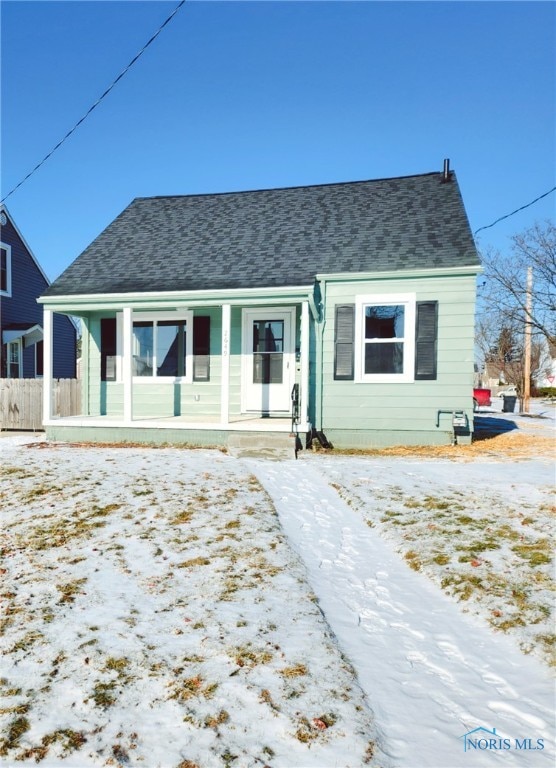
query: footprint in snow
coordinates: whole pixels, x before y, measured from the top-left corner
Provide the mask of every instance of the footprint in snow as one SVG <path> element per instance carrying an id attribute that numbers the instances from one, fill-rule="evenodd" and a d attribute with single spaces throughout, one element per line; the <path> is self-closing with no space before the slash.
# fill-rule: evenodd
<path id="1" fill-rule="evenodd" d="M 445 656 L 451 659 L 455 659 L 462 662 L 467 663 L 465 658 L 457 646 L 450 642 L 443 640 L 437 640 L 436 644 L 440 651 L 442 651 Z"/>
<path id="2" fill-rule="evenodd" d="M 436 676 L 448 683 L 453 683 L 455 678 L 446 670 L 430 662 L 425 654 L 417 651 L 412 651 L 406 655 L 406 657 L 412 667 L 416 664 L 421 664 L 425 667 L 427 672 Z"/>
<path id="3" fill-rule="evenodd" d="M 425 635 L 418 631 L 411 628 L 408 624 L 401 622 L 390 622 L 390 627 L 401 630 L 408 633 L 408 634 L 417 639 L 422 641 L 425 640 Z"/>
<path id="4" fill-rule="evenodd" d="M 489 684 L 492 684 L 500 694 L 506 697 L 514 699 L 518 699 L 519 697 L 515 689 L 502 678 L 490 672 L 488 672 L 481 675 L 483 681 Z"/>
<path id="5" fill-rule="evenodd" d="M 509 715 L 520 721 L 532 729 L 539 731 L 548 729 L 547 722 L 543 719 L 522 711 L 516 707 L 506 702 L 489 702 L 487 707 L 497 713 Z"/>

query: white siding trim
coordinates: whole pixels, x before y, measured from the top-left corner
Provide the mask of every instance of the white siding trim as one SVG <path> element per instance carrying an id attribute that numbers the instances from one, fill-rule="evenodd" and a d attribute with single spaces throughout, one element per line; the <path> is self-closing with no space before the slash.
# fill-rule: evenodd
<path id="1" fill-rule="evenodd" d="M 35 264 L 35 265 L 47 284 L 47 286 L 50 285 L 50 281 L 37 259 L 34 255 L 32 251 L 7 208 L 3 205 L 0 206 L 0 211 L 3 211 L 9 219 L 22 244 Z"/>
<path id="2" fill-rule="evenodd" d="M 122 374 L 124 389 L 124 422 L 131 423 L 133 419 L 133 380 L 132 357 L 132 339 L 133 311 L 131 307 L 124 307 L 123 312 L 123 344 L 122 367 Z"/>
<path id="3" fill-rule="evenodd" d="M 0 242 L 0 247 L 5 250 L 7 254 L 6 261 L 6 290 L 0 290 L 0 296 L 12 297 L 12 269 L 11 246 L 4 242 Z"/>
<path id="4" fill-rule="evenodd" d="M 230 348 L 231 326 L 231 304 L 222 304 L 222 330 L 221 353 L 221 421 L 222 425 L 228 425 L 229 419 L 229 395 L 230 373 Z"/>
<path id="5" fill-rule="evenodd" d="M 49 422 L 52 418 L 52 402 L 53 388 L 52 384 L 53 368 L 53 312 L 44 308 L 43 315 L 43 414 L 43 422 Z"/>

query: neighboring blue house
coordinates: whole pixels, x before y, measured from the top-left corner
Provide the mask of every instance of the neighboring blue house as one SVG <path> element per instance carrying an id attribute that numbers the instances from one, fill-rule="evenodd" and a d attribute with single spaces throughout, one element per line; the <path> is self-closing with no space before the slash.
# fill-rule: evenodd
<path id="1" fill-rule="evenodd" d="M 40 378 L 43 374 L 43 309 L 37 302 L 37 298 L 44 293 L 50 283 L 6 208 L 0 205 L 0 335 L 1 339 L 0 368 L 0 378 Z M 54 322 L 54 341 L 53 378 L 74 378 L 76 374 L 76 326 L 68 316 L 58 315 Z"/>

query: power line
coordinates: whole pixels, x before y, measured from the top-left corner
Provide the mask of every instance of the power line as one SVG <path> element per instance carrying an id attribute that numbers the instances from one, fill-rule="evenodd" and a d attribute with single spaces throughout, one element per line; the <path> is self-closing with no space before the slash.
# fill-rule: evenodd
<path id="1" fill-rule="evenodd" d="M 0 201 L 2 204 L 34 174 L 75 131 L 110 92 L 114 87 L 124 76 L 145 51 L 154 41 L 165 27 L 172 19 L 184 4 L 187 0 L 181 0 L 174 10 L 166 19 L 154 34 L 111 84 L 97 100 L 66 134 L 50 152 Z"/>
<path id="2" fill-rule="evenodd" d="M 556 190 L 556 186 L 555 186 L 529 203 L 515 210 L 510 213 L 499 218 L 490 224 L 479 228 L 480 229 L 475 230 L 474 235 L 481 231 L 492 227 L 496 224 L 503 220 L 508 218 L 525 209 L 531 206 L 535 203 L 547 196 Z"/>

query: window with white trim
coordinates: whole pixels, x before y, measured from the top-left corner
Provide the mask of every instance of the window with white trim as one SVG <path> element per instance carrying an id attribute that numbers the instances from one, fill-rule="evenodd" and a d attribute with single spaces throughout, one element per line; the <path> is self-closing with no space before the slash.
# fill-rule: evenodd
<path id="1" fill-rule="evenodd" d="M 21 366 L 22 362 L 21 347 L 21 343 L 19 339 L 8 343 L 7 346 L 7 370 L 8 378 L 21 378 Z"/>
<path id="2" fill-rule="evenodd" d="M 8 296 L 11 296 L 11 246 L 0 242 L 0 294 Z"/>
<path id="3" fill-rule="evenodd" d="M 132 371 L 135 379 L 144 383 L 159 381 L 171 382 L 177 380 L 182 382 L 201 381 L 210 381 L 210 316 L 195 316 L 190 310 L 170 313 L 134 312 L 132 330 Z M 123 374 L 123 315 L 120 311 L 113 318 L 102 318 L 100 322 L 100 381 L 121 382 Z"/>
<path id="4" fill-rule="evenodd" d="M 176 381 L 189 382 L 193 380 L 193 345 L 192 314 L 189 310 L 178 312 L 134 312 L 132 326 L 132 374 L 135 379 L 145 383 L 157 381 Z M 123 313 L 117 313 L 116 318 L 102 318 L 100 327 L 101 381 L 121 381 L 123 373 Z"/>
<path id="5" fill-rule="evenodd" d="M 358 296 L 356 300 L 355 345 L 355 379 L 362 382 L 390 383 L 401 382 L 410 382 L 414 380 L 415 348 L 415 311 L 416 299 L 415 294 L 405 294 L 389 295 L 378 295 Z"/>
<path id="6" fill-rule="evenodd" d="M 146 321 L 133 321 L 133 375 L 140 377 L 167 377 L 180 378 L 186 376 L 186 322 L 182 320 L 162 320 Z"/>

